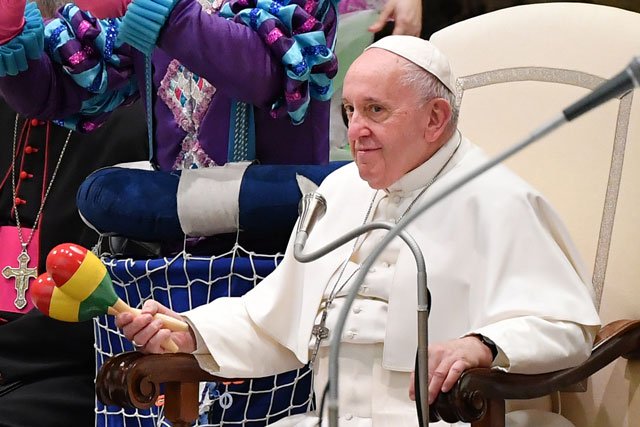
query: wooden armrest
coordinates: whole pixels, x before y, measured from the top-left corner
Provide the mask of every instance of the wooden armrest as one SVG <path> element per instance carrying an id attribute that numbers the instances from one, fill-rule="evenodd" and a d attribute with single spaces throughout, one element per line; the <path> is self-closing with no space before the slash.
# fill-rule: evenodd
<path id="1" fill-rule="evenodd" d="M 579 366 L 546 374 L 530 375 L 505 373 L 484 368 L 471 369 L 463 373 L 454 388 L 448 393 L 441 393 L 430 407 L 430 420 L 435 421 L 441 419 L 448 422 L 472 422 L 482 419 L 494 402 L 509 399 L 528 399 L 544 396 L 572 385 L 587 378 L 619 357 L 640 358 L 640 320 L 620 320 L 604 326 L 598 334 L 591 356 Z M 129 352 L 112 357 L 101 367 L 96 379 L 96 388 L 98 399 L 108 405 L 146 409 L 154 405 L 161 392 L 161 384 L 164 384 L 165 404 L 165 416 L 177 427 L 191 425 L 198 417 L 198 383 L 204 381 L 228 381 L 202 370 L 193 355 L 185 354 L 145 355 L 138 352 Z"/>
<path id="2" fill-rule="evenodd" d="M 133 407 L 143 409 L 149 408 L 155 404 L 161 392 L 161 384 L 164 385 L 164 411 L 166 418 L 176 427 L 189 426 L 198 418 L 198 390 L 199 382 L 206 381 L 220 381 L 224 380 L 201 369 L 194 356 L 190 354 L 179 354 L 147 355 L 137 352 L 127 352 L 115 356 L 106 361 L 101 367 L 96 378 L 96 391 L 98 399 L 105 404 L 123 407 Z"/>
<path id="3" fill-rule="evenodd" d="M 471 422 L 483 419 L 490 405 L 490 401 L 514 399 L 528 399 L 541 397 L 570 386 L 589 377 L 619 357 L 636 358 L 640 357 L 640 320 L 619 320 L 606 325 L 598 333 L 592 353 L 588 359 L 578 366 L 546 374 L 531 375 L 507 373 L 484 368 L 471 369 L 464 372 L 452 390 L 447 393 L 441 393 L 430 407 L 430 420 L 443 420 L 449 422 Z"/>

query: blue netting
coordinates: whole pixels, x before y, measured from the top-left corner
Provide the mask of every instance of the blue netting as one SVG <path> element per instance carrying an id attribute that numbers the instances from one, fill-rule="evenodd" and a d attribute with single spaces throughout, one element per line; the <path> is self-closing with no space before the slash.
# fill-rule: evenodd
<path id="1" fill-rule="evenodd" d="M 259 255 L 245 251 L 237 245 L 232 251 L 220 257 L 195 257 L 181 253 L 177 257 L 146 260 L 118 259 L 104 259 L 118 296 L 132 307 L 141 307 L 144 301 L 152 298 L 179 312 L 185 311 L 224 296 L 240 296 L 256 285 L 275 268 L 282 256 L 276 255 Z M 240 384 L 202 383 L 201 388 L 201 416 L 197 425 L 208 426 L 264 426 L 285 416 L 308 411 L 313 402 L 311 388 L 311 374 L 307 367 L 275 376 L 248 380 Z M 97 427 L 146 427 L 171 425 L 162 417 L 162 406 L 157 406 L 149 410 L 126 409 L 105 405 L 96 401 Z M 116 329 L 113 316 L 103 316 L 93 321 L 96 341 L 96 364 L 98 369 L 105 360 L 115 354 L 133 350 L 132 344 Z"/>

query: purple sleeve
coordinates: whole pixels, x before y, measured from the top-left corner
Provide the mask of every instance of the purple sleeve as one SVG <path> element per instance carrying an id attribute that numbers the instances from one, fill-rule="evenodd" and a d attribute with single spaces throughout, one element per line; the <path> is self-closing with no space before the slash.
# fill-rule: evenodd
<path id="1" fill-rule="evenodd" d="M 29 68 L 15 76 L 7 76 L 0 79 L 0 94 L 14 110 L 27 117 L 36 117 L 46 120 L 50 120 L 62 117 L 78 110 L 83 100 L 89 97 L 88 93 L 80 88 L 67 76 L 60 73 L 52 63 L 47 55 L 43 53 L 40 59 L 29 61 Z"/>
<path id="2" fill-rule="evenodd" d="M 38 58 L 29 61 L 27 69 L 15 75 L 0 78 L 0 94 L 12 108 L 24 115 L 49 120 L 60 120 L 63 125 L 81 131 L 89 131 L 100 125 L 113 110 L 122 104 L 131 102 L 137 95 L 137 86 L 133 70 L 133 49 L 126 45 L 116 46 L 115 41 L 119 20 L 97 20 L 72 5 L 67 5 L 60 10 L 56 18 L 46 22 L 44 29 L 44 50 Z"/>

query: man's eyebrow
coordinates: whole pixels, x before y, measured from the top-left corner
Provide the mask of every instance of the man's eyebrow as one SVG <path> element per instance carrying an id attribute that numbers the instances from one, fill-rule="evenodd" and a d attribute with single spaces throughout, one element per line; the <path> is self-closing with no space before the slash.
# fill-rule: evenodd
<path id="1" fill-rule="evenodd" d="M 380 99 L 375 97 L 365 97 L 364 100 L 365 102 L 370 103 L 382 103 L 384 102 Z M 342 99 L 342 103 L 349 102 L 349 100 L 343 97 Z"/>

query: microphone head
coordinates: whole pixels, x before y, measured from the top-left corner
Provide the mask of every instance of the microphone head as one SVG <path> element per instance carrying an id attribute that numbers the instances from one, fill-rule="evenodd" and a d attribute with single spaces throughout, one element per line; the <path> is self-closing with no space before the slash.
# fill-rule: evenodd
<path id="1" fill-rule="evenodd" d="M 635 87 L 640 87 L 640 56 L 635 56 L 632 60 L 628 68 L 628 72 Z"/>
<path id="2" fill-rule="evenodd" d="M 298 205 L 299 221 L 297 229 L 297 233 L 304 232 L 309 234 L 317 221 L 323 217 L 326 212 L 327 206 L 326 199 L 318 192 L 305 193 Z"/>

